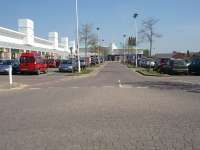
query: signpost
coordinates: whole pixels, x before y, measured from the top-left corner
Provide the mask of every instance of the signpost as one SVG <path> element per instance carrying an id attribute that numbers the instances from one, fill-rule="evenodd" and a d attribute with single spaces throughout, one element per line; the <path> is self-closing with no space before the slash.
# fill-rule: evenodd
<path id="1" fill-rule="evenodd" d="M 12 65 L 10 65 L 9 68 L 9 83 L 11 87 L 13 83 L 12 72 Z"/>

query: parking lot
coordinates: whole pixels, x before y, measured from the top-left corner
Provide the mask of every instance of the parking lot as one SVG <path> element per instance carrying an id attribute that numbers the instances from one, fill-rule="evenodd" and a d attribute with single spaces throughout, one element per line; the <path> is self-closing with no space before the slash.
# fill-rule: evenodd
<path id="1" fill-rule="evenodd" d="M 69 72 L 63 72 L 65 73 L 58 72 L 58 69 L 56 68 L 49 68 L 48 71 L 48 73 L 39 75 L 29 74 L 21 75 L 23 74 L 13 75 L 13 82 L 22 84 L 30 86 L 42 85 L 43 84 L 62 82 L 63 80 L 67 80 L 74 76 L 74 74 Z M 152 79 L 159 79 L 168 81 L 184 83 L 193 84 L 199 84 L 200 86 L 200 76 L 194 75 L 170 75 L 172 76 L 162 77 L 148 77 Z M 4 85 L 9 84 L 9 76 L 7 75 L 0 75 L 0 82 L 1 86 L 3 83 Z"/>
<path id="2" fill-rule="evenodd" d="M 58 72 L 58 69 L 56 68 L 50 68 L 49 70 L 48 68 L 48 73 L 44 74 L 37 75 L 33 74 L 26 74 L 22 75 L 22 74 L 13 75 L 13 81 L 14 83 L 18 83 L 30 86 L 38 85 L 47 83 L 51 83 L 58 82 L 64 79 L 67 79 L 73 75 L 73 74 L 69 72 L 63 73 Z M 0 84 L 9 84 L 9 76 L 7 75 L 0 75 Z"/>
<path id="3" fill-rule="evenodd" d="M 4 92 L 0 92 L 0 149 L 19 149 L 21 150 L 34 149 L 85 150 L 91 149 L 100 150 L 114 150 L 125 149 L 129 150 L 136 149 L 149 149 L 156 150 L 161 149 L 168 150 L 177 149 L 184 150 L 200 149 L 199 111 L 200 107 L 200 85 L 195 84 L 199 79 L 199 75 L 192 78 L 187 76 L 152 77 L 144 76 L 131 71 L 125 66 L 118 63 L 108 63 L 100 69 L 98 75 L 72 80 L 67 80 L 71 78 L 68 73 L 61 74 L 50 70 L 48 74 L 34 75 L 18 75 L 14 76 L 14 81 L 35 85 L 19 91 Z M 1 75 L 0 80 L 7 80 L 8 76 Z M 181 82 L 182 79 L 193 82 L 193 84 Z"/>

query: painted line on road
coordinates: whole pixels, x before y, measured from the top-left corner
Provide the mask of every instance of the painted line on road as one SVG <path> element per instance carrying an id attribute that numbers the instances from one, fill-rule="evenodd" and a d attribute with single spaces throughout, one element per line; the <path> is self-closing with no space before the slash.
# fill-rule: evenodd
<path id="1" fill-rule="evenodd" d="M 150 87 L 148 87 L 136 87 L 139 89 L 146 89 Z"/>
<path id="2" fill-rule="evenodd" d="M 103 88 L 114 88 L 114 86 L 103 86 Z"/>
<path id="3" fill-rule="evenodd" d="M 70 87 L 73 89 L 77 89 L 81 87 L 79 87 Z"/>
<path id="4" fill-rule="evenodd" d="M 29 88 L 29 90 L 40 90 L 42 88 Z"/>
<path id="5" fill-rule="evenodd" d="M 118 84 L 121 89 L 122 87 L 121 80 L 118 80 Z"/>
<path id="6" fill-rule="evenodd" d="M 129 89 L 134 88 L 130 85 L 123 85 L 121 88 Z"/>

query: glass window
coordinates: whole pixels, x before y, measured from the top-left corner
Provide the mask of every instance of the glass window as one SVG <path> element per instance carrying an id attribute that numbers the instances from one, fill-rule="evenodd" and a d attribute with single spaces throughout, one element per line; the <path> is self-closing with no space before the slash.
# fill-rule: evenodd
<path id="1" fill-rule="evenodd" d="M 35 58 L 33 57 L 21 57 L 20 59 L 20 63 L 31 63 L 35 62 Z"/>
<path id="2" fill-rule="evenodd" d="M 174 63 L 176 65 L 186 65 L 186 62 L 183 60 L 175 60 Z"/>
<path id="3" fill-rule="evenodd" d="M 64 60 L 63 59 L 62 64 L 72 64 L 72 60 Z"/>

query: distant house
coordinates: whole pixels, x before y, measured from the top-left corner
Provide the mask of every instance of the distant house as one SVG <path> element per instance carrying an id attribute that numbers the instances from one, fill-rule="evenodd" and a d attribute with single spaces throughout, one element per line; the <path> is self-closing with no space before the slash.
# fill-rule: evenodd
<path id="1" fill-rule="evenodd" d="M 196 58 L 196 57 L 200 58 L 200 52 L 194 52 L 196 53 L 192 53 L 191 56 L 192 58 Z"/>
<path id="2" fill-rule="evenodd" d="M 153 57 L 156 58 L 167 58 L 182 59 L 190 59 L 194 57 L 199 57 L 200 59 L 200 52 L 191 52 L 187 51 L 187 53 L 179 52 L 175 51 L 172 53 L 159 53 L 154 55 Z"/>
<path id="3" fill-rule="evenodd" d="M 189 57 L 190 57 L 189 55 L 188 57 L 186 53 L 178 52 L 174 51 L 172 54 L 172 58 L 177 59 L 185 59 Z"/>

